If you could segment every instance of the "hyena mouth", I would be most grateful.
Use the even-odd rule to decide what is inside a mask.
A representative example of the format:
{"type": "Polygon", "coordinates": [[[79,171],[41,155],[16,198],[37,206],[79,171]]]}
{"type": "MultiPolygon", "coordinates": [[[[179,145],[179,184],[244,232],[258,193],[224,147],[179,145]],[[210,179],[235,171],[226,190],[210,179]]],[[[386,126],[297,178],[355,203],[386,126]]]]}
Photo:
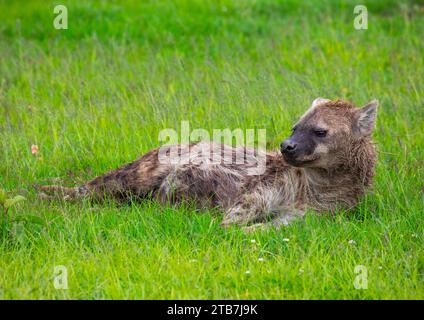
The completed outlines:
{"type": "Polygon", "coordinates": [[[303,167],[308,165],[318,160],[318,158],[317,156],[313,157],[305,157],[301,159],[283,154],[283,156],[286,162],[290,165],[297,167],[303,167]]]}

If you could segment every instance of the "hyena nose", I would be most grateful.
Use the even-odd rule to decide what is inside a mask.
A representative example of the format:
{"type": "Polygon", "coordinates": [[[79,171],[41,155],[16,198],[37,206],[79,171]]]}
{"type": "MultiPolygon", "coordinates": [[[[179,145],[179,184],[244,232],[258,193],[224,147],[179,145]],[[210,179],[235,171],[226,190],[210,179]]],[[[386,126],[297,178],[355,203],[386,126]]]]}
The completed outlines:
{"type": "Polygon", "coordinates": [[[281,152],[284,153],[289,154],[293,154],[295,152],[297,145],[297,144],[289,140],[285,140],[281,145],[281,152]]]}

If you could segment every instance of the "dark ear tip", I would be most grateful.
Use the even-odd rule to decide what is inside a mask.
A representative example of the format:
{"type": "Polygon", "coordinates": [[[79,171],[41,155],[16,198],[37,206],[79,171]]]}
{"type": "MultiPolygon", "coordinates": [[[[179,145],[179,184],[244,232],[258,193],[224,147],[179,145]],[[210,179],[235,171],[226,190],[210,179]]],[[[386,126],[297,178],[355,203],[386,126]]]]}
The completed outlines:
{"type": "Polygon", "coordinates": [[[372,111],[376,112],[378,108],[379,104],[379,101],[377,99],[373,99],[365,105],[359,109],[359,112],[363,111],[372,112],[372,111]]]}
{"type": "Polygon", "coordinates": [[[374,99],[372,100],[367,104],[369,105],[373,105],[371,106],[378,107],[379,105],[379,101],[378,99],[374,99]]]}

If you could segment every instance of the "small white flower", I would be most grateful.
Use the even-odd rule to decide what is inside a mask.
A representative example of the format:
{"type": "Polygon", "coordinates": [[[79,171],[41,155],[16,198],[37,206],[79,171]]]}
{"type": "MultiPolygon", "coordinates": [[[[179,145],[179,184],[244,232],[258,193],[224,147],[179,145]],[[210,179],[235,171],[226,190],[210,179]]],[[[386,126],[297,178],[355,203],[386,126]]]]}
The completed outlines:
{"type": "Polygon", "coordinates": [[[244,273],[249,274],[250,274],[250,270],[248,270],[244,273]]]}
{"type": "Polygon", "coordinates": [[[350,240],[347,242],[351,245],[357,244],[356,243],[356,241],[354,240],[350,240]]]}
{"type": "Polygon", "coordinates": [[[299,271],[300,274],[304,273],[304,269],[302,268],[300,268],[299,271]]]}
{"type": "Polygon", "coordinates": [[[256,243],[256,241],[257,240],[253,239],[252,238],[251,243],[256,243]]]}
{"type": "Polygon", "coordinates": [[[263,260],[264,262],[264,258],[260,257],[259,259],[258,257],[258,261],[262,262],[263,260]]]}
{"type": "Polygon", "coordinates": [[[378,266],[378,269],[381,270],[384,268],[382,266],[378,266]]]}
{"type": "Polygon", "coordinates": [[[287,238],[284,238],[283,241],[285,242],[289,242],[291,240],[287,238]]]}

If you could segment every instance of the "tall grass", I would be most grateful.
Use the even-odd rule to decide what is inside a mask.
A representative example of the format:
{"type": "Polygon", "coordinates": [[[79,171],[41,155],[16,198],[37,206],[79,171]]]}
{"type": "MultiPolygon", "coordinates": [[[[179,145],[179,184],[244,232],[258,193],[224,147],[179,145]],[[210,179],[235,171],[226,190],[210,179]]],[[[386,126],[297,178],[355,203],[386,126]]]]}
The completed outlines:
{"type": "Polygon", "coordinates": [[[238,1],[187,0],[173,1],[67,1],[69,30],[55,30],[52,23],[55,1],[0,1],[0,187],[26,196],[29,200],[9,212],[14,216],[38,215],[46,224],[15,222],[2,237],[0,243],[0,296],[7,299],[70,298],[102,299],[107,298],[249,298],[270,299],[329,298],[382,299],[401,298],[416,299],[424,297],[423,212],[424,147],[423,54],[424,7],[419,1],[361,1],[369,10],[369,30],[354,30],[353,25],[355,1],[238,1]],[[162,207],[150,202],[129,205],[49,202],[40,202],[32,188],[33,184],[57,183],[74,185],[130,161],[159,144],[158,132],[166,127],[179,130],[181,121],[188,120],[192,129],[266,128],[268,149],[276,148],[289,133],[291,125],[317,96],[348,99],[361,105],[376,97],[380,102],[375,139],[380,151],[375,186],[353,215],[311,216],[286,228],[247,235],[237,228],[219,229],[220,215],[216,212],[197,212],[191,207],[162,207]],[[54,268],[59,264],[68,268],[69,290],[54,289],[54,268]],[[368,271],[368,290],[357,290],[354,286],[356,265],[364,265],[368,271]],[[40,147],[36,157],[29,148],[33,143],[40,147]]]}

